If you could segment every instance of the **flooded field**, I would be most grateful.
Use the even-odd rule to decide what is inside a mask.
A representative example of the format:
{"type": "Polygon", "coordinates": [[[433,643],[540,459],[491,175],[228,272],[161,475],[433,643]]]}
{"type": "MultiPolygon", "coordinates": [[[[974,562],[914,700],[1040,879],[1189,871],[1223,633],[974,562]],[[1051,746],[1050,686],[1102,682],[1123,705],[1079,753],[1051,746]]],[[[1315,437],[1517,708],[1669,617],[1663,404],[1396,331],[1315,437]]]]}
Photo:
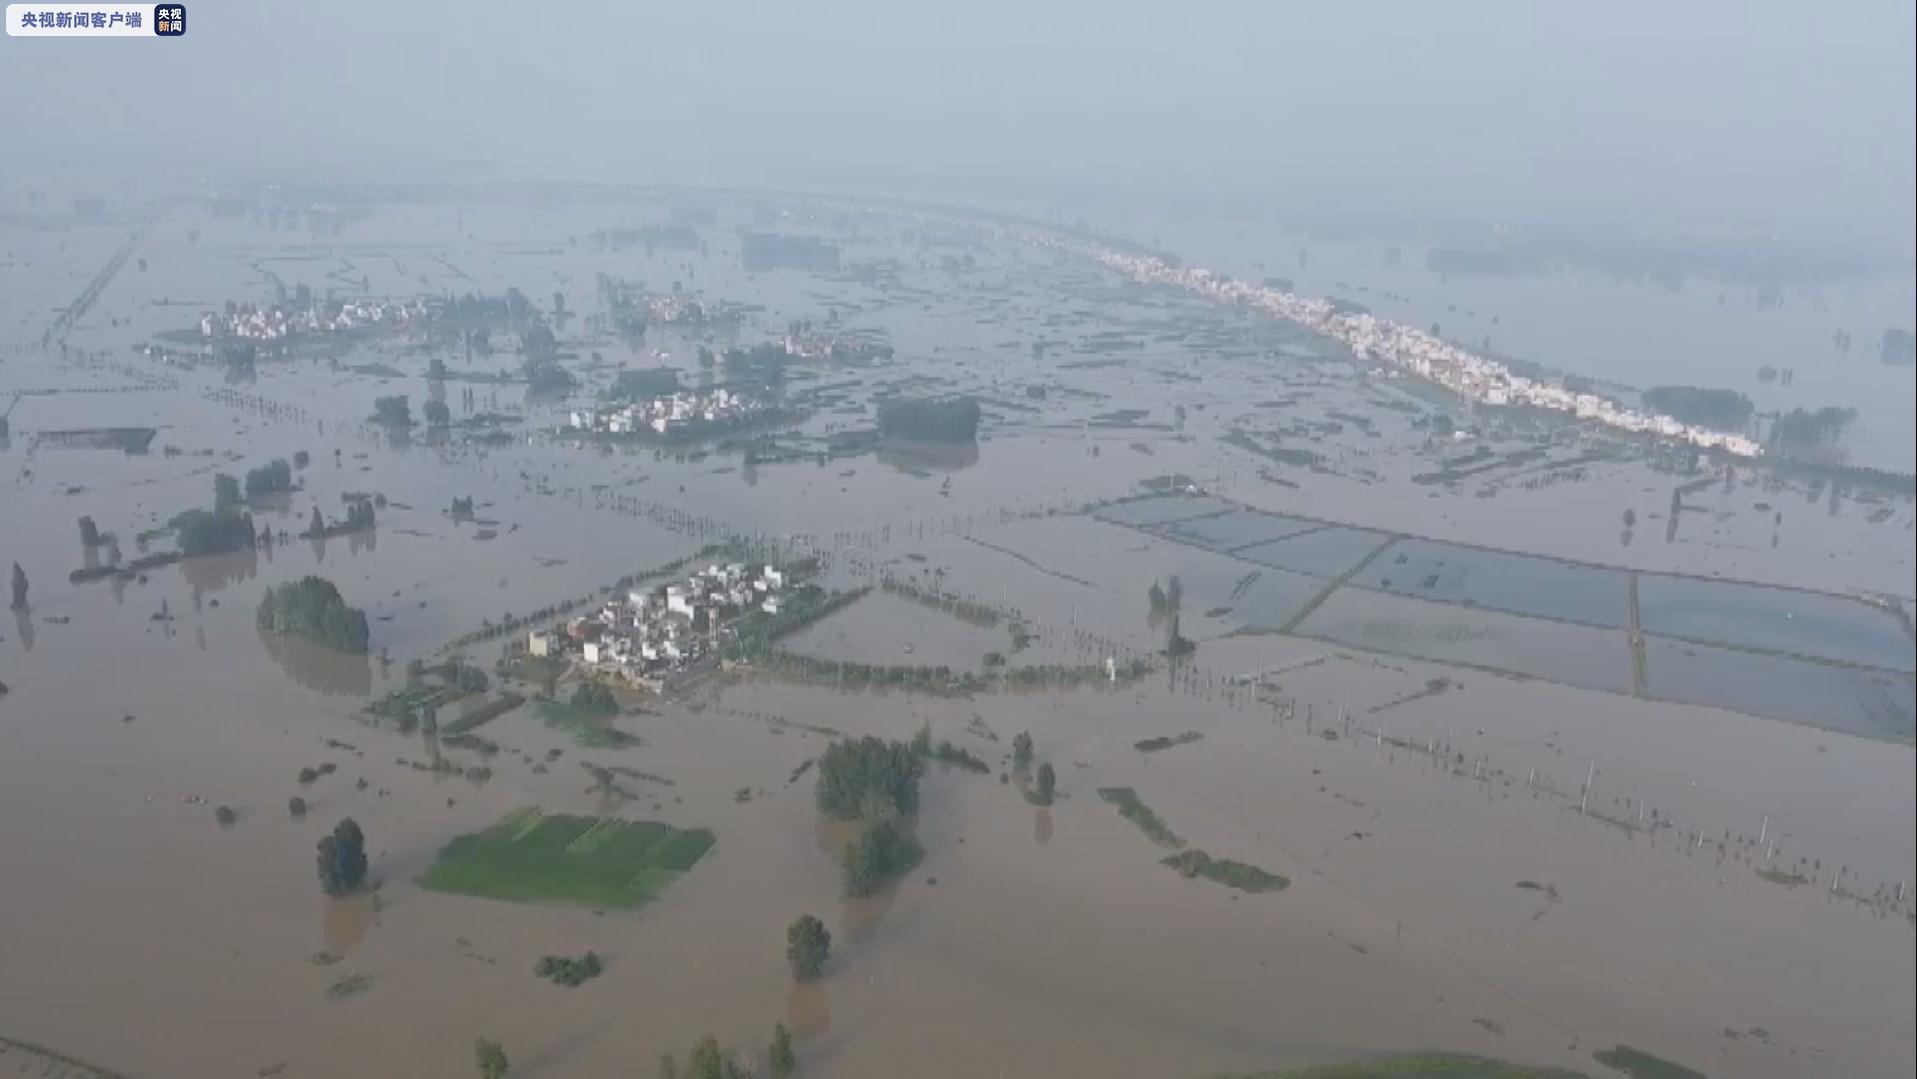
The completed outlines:
{"type": "Polygon", "coordinates": [[[1644,447],[1591,447],[1573,433],[1486,427],[1495,468],[1428,484],[1461,450],[1429,434],[1433,405],[1290,328],[1127,282],[973,223],[801,199],[639,193],[358,200],[337,233],[261,199],[238,214],[187,203],[157,219],[0,221],[2,561],[22,567],[25,601],[0,622],[0,861],[22,886],[0,890],[0,1064],[152,1077],[470,1075],[475,1037],[504,1043],[518,1076],[638,1074],[707,1033],[756,1063],[777,1022],[793,1031],[802,1076],[1132,1075],[1184,1079],[1436,1048],[1608,1074],[1592,1051],[1624,1043],[1718,1076],[1907,1075],[1917,1066],[1912,717],[1910,497],[1683,467],[1644,447]],[[825,588],[870,592],[778,640],[781,656],[975,676],[856,690],[752,656],[683,678],[661,695],[624,688],[596,743],[553,717],[579,680],[502,663],[528,636],[711,544],[747,545],[767,563],[812,562],[825,588]],[[554,330],[572,386],[533,392],[514,332],[485,348],[417,326],[233,364],[193,336],[199,316],[304,288],[320,295],[417,299],[520,290],[554,330]],[[669,367],[686,387],[735,378],[699,352],[781,342],[799,323],[884,337],[883,359],[790,358],[776,392],[793,418],[748,434],[670,443],[567,437],[570,413],[606,403],[621,373],[669,367]],[[847,898],[838,859],[856,831],[814,808],[816,761],[838,736],[910,739],[922,728],[984,768],[929,762],[911,827],[923,860],[876,895],[847,898]],[[366,617],[364,655],[262,629],[267,589],[320,575],[366,617]],[[962,395],[981,406],[975,445],[876,449],[876,400],[962,395]],[[252,540],[220,555],[187,555],[182,512],[216,507],[216,475],[242,476],[285,459],[287,488],[242,496],[252,540]],[[1167,853],[1097,793],[1126,787],[1192,850],[1288,879],[1282,891],[1240,891],[1160,864],[1167,853]],[[535,811],[564,824],[537,853],[564,903],[503,878],[523,850],[488,847],[430,886],[435,863],[535,811]],[[373,710],[453,656],[490,679],[417,726],[373,710]],[[365,830],[368,883],[332,897],[315,880],[314,847],[345,816],[365,830]],[[748,269],[740,234],[774,229],[835,243],[839,269],[748,269]],[[617,330],[624,295],[695,297],[726,317],[617,330]],[[807,912],[834,935],[823,977],[795,983],[784,956],[786,926],[807,912]],[[153,428],[146,453],[38,440],[39,433],[103,427],[153,428]],[[605,972],[573,989],[534,976],[540,957],[594,953],[605,972]],[[1057,777],[1056,798],[1039,806],[1013,748],[1021,732],[1057,777]],[[693,244],[618,243],[619,231],[691,220],[693,244]],[[410,397],[411,426],[374,422],[393,395],[410,397]],[[585,873],[553,852],[629,854],[585,873]],[[654,840],[710,834],[697,856],[654,840]]]}

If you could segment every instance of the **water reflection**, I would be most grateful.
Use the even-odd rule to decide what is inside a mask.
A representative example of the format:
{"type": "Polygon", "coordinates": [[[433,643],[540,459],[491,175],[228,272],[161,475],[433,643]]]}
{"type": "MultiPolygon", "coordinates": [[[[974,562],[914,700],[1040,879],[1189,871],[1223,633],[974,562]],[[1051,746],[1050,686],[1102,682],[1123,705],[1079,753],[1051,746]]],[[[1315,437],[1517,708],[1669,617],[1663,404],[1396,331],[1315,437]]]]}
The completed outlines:
{"type": "Polygon", "coordinates": [[[373,896],[368,893],[337,897],[329,897],[322,900],[321,923],[323,950],[332,957],[344,957],[362,940],[368,931],[378,920],[373,896]]]}
{"type": "Polygon", "coordinates": [[[900,440],[886,440],[881,442],[875,453],[877,460],[909,474],[924,471],[958,472],[976,465],[980,458],[979,446],[974,442],[955,444],[915,442],[900,440]]]}
{"type": "Polygon", "coordinates": [[[202,593],[218,592],[231,585],[251,580],[257,576],[259,558],[256,549],[249,547],[238,551],[226,554],[183,559],[179,564],[183,575],[197,597],[202,593]]]}
{"type": "Polygon", "coordinates": [[[819,982],[794,982],[788,994],[787,1011],[787,1025],[794,1037],[800,1039],[810,1038],[826,1031],[831,1025],[831,1015],[823,985],[819,982]]]}
{"type": "Polygon", "coordinates": [[[1035,811],[1034,818],[1034,836],[1038,843],[1042,845],[1048,844],[1052,838],[1054,825],[1052,811],[1048,808],[1040,808],[1035,811]]]}
{"type": "Polygon", "coordinates": [[[15,608],[14,613],[17,635],[22,645],[23,651],[31,651],[34,644],[35,634],[34,624],[29,609],[21,608],[15,608]]]}
{"type": "Polygon", "coordinates": [[[367,656],[346,654],[329,648],[263,631],[256,630],[262,645],[275,663],[300,686],[327,694],[369,696],[372,688],[371,662],[367,656]]]}

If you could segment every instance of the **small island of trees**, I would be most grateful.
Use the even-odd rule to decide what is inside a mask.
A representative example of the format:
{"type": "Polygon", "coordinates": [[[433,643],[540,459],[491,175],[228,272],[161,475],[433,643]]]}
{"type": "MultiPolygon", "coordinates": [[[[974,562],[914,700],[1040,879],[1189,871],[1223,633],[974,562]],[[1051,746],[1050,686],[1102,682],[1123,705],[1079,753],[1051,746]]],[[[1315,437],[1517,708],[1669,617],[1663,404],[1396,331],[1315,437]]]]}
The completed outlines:
{"type": "Polygon", "coordinates": [[[309,575],[298,581],[267,590],[258,612],[258,625],[262,631],[297,637],[347,653],[364,655],[368,650],[369,631],[365,612],[346,605],[334,584],[323,578],[309,575]]]}
{"type": "Polygon", "coordinates": [[[331,833],[318,842],[317,869],[322,888],[328,895],[338,896],[350,892],[363,881],[368,864],[365,852],[363,831],[352,818],[344,818],[331,833]]]}
{"type": "Polygon", "coordinates": [[[904,817],[918,809],[918,785],[924,770],[924,760],[909,744],[870,737],[834,742],[820,758],[815,793],[819,810],[840,820],[859,820],[863,826],[859,837],[847,844],[842,862],[845,893],[855,897],[870,895],[917,864],[924,851],[906,831],[904,817]]]}
{"type": "Polygon", "coordinates": [[[976,401],[968,397],[951,398],[903,398],[884,401],[877,406],[877,426],[882,437],[911,441],[943,443],[962,443],[975,441],[980,417],[980,408],[976,401]]]}

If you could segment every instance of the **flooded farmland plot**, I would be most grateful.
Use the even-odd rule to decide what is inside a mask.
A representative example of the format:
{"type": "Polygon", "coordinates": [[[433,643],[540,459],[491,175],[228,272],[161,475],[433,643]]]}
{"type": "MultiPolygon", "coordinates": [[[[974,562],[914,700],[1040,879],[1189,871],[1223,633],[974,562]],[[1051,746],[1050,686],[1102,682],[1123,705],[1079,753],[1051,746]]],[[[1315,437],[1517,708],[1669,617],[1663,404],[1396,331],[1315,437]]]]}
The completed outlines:
{"type": "Polygon", "coordinates": [[[708,1034],[755,1066],[782,1023],[808,1076],[1115,1075],[1199,1079],[1441,1050],[1609,1075],[1593,1052],[1622,1044],[1715,1076],[1908,1075],[1914,1066],[1911,498],[1744,470],[1470,414],[1354,363],[1350,348],[1263,315],[1123,278],[993,217],[799,196],[474,188],[405,198],[352,189],[333,216],[268,192],[84,225],[0,218],[1,565],[19,564],[14,607],[0,622],[0,858],[11,886],[0,890],[0,1065],[130,1077],[471,1075],[476,1037],[505,1044],[517,1075],[637,1075],[708,1034]],[[810,913],[832,937],[817,976],[795,977],[787,930],[810,913]],[[851,752],[883,754],[846,812],[833,811],[851,752]],[[285,338],[242,329],[314,311],[329,321],[285,338]],[[151,431],[144,447],[72,432],[151,431]],[[1437,415],[1478,436],[1435,437],[1437,415]]]}

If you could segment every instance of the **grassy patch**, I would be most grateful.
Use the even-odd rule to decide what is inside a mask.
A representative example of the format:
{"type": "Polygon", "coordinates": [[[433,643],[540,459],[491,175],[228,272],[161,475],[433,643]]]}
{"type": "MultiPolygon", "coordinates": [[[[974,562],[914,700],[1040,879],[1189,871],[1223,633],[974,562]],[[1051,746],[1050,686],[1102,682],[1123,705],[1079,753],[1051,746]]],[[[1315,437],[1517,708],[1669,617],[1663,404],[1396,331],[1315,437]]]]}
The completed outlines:
{"type": "Polygon", "coordinates": [[[1289,879],[1255,866],[1224,859],[1214,859],[1202,850],[1191,850],[1160,859],[1162,864],[1172,867],[1188,878],[1202,877],[1242,891],[1255,893],[1280,891],[1289,885],[1289,879]]]}
{"type": "Polygon", "coordinates": [[[484,832],[458,837],[446,845],[418,883],[430,890],[520,902],[561,902],[631,909],[648,901],[699,860],[715,843],[711,832],[702,829],[682,830],[661,823],[563,815],[546,815],[534,807],[510,812],[484,832]]]}
{"type": "Polygon", "coordinates": [[[626,748],[640,744],[640,739],[617,729],[612,722],[612,717],[598,711],[561,701],[540,701],[537,706],[538,715],[548,727],[568,734],[577,745],[588,748],[626,748]]]}
{"type": "Polygon", "coordinates": [[[1104,787],[1097,790],[1101,799],[1117,807],[1121,815],[1133,824],[1155,843],[1175,848],[1184,846],[1184,840],[1171,831],[1167,824],[1147,805],[1140,800],[1134,788],[1124,787],[1104,787]]]}
{"type": "Polygon", "coordinates": [[[1637,1079],[1707,1079],[1703,1073],[1631,1047],[1619,1045],[1610,1049],[1597,1051],[1592,1055],[1599,1063],[1637,1079]]]}
{"type": "Polygon", "coordinates": [[[1562,1069],[1533,1067],[1484,1057],[1443,1053],[1420,1053],[1371,1061],[1250,1074],[1218,1076],[1214,1079],[1390,1079],[1402,1076],[1415,1076],[1419,1079],[1588,1079],[1581,1073],[1562,1069]]]}

